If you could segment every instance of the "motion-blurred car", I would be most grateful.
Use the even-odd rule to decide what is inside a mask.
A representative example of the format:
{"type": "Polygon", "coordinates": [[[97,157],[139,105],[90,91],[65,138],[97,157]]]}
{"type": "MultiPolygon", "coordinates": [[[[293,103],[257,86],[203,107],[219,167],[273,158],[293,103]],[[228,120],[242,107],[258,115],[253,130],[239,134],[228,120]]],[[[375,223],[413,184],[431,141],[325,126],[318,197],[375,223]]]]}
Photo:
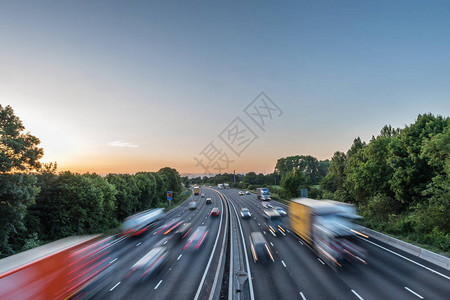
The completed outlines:
{"type": "Polygon", "coordinates": [[[220,214],[219,208],[215,207],[211,210],[210,215],[210,216],[214,217],[219,215],[219,212],[220,214]]]}
{"type": "Polygon", "coordinates": [[[247,195],[251,195],[251,192],[250,191],[246,191],[245,194],[247,195]]]}
{"type": "Polygon", "coordinates": [[[191,210],[195,210],[197,207],[197,202],[195,201],[191,201],[188,205],[188,209],[191,210]]]}
{"type": "Polygon", "coordinates": [[[242,191],[239,191],[239,195],[241,196],[246,194],[242,191]]]}
{"type": "Polygon", "coordinates": [[[166,247],[156,247],[151,250],[144,256],[140,259],[132,266],[130,271],[127,276],[127,278],[139,280],[143,280],[149,277],[155,273],[162,268],[167,259],[168,252],[166,251],[166,247]]]}
{"type": "Polygon", "coordinates": [[[281,217],[282,216],[283,218],[283,216],[287,216],[287,214],[286,209],[285,211],[282,207],[276,206],[278,207],[273,207],[273,209],[279,213],[281,217]]]}
{"type": "Polygon", "coordinates": [[[203,194],[201,194],[201,198],[205,198],[205,195],[203,194]]]}
{"type": "Polygon", "coordinates": [[[212,204],[212,200],[209,196],[207,199],[206,197],[206,204],[212,204]]]}
{"type": "Polygon", "coordinates": [[[264,263],[265,262],[274,261],[274,259],[269,246],[266,240],[261,232],[252,232],[249,237],[250,241],[250,245],[253,258],[255,263],[259,261],[264,263]]]}
{"type": "Polygon", "coordinates": [[[206,226],[200,226],[193,232],[184,248],[185,250],[188,249],[192,249],[196,250],[200,248],[200,247],[204,241],[207,235],[208,231],[206,226]]]}
{"type": "Polygon", "coordinates": [[[185,223],[182,225],[176,230],[175,235],[178,239],[184,239],[188,234],[191,230],[192,226],[191,223],[185,223]]]}
{"type": "Polygon", "coordinates": [[[272,208],[272,205],[266,202],[262,202],[262,205],[263,207],[269,209],[267,208],[272,208]]]}
{"type": "Polygon", "coordinates": [[[247,219],[247,218],[251,218],[251,214],[248,208],[244,207],[245,208],[242,208],[240,213],[241,213],[242,218],[247,219]]]}
{"type": "Polygon", "coordinates": [[[263,216],[265,219],[267,228],[272,235],[276,236],[280,234],[284,236],[285,234],[286,236],[286,231],[281,220],[281,216],[280,215],[276,210],[272,209],[266,209],[264,210],[263,211],[263,216]]]}

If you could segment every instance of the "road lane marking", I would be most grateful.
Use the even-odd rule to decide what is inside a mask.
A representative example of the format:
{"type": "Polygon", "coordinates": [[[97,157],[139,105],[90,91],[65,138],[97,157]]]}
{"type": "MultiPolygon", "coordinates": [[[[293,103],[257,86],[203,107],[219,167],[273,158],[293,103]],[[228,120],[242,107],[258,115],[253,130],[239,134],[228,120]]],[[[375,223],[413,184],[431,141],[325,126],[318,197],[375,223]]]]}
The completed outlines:
{"type": "Polygon", "coordinates": [[[421,299],[425,298],[423,297],[417,293],[407,287],[404,287],[404,288],[413,294],[421,299]]]}
{"type": "Polygon", "coordinates": [[[263,231],[264,234],[267,234],[265,233],[267,232],[263,231]]]}
{"type": "Polygon", "coordinates": [[[361,239],[378,247],[385,250],[402,258],[413,263],[426,269],[447,279],[450,280],[450,277],[443,274],[430,268],[423,265],[402,255],[397,253],[382,246],[368,240],[361,238],[361,239]]]}
{"type": "Polygon", "coordinates": [[[284,267],[286,268],[286,265],[283,260],[281,261],[284,267]]]}
{"type": "Polygon", "coordinates": [[[164,245],[167,244],[168,241],[166,240],[164,243],[164,245]]]}
{"type": "Polygon", "coordinates": [[[116,258],[109,263],[110,264],[111,264],[115,262],[118,258],[116,258]]]}
{"type": "Polygon", "coordinates": [[[204,222],[202,222],[202,225],[204,225],[204,222]]]}
{"type": "Polygon", "coordinates": [[[291,232],[287,229],[285,230],[289,233],[291,232]]]}
{"type": "Polygon", "coordinates": [[[351,290],[353,294],[355,294],[360,300],[364,300],[356,291],[352,290],[351,290]]]}
{"type": "Polygon", "coordinates": [[[306,299],[302,292],[300,292],[300,296],[301,296],[303,300],[307,300],[306,299]]]}
{"type": "Polygon", "coordinates": [[[324,266],[325,264],[319,257],[318,259],[324,266]]]}
{"type": "Polygon", "coordinates": [[[154,289],[156,290],[162,282],[164,280],[160,280],[158,284],[156,285],[154,289]]]}
{"type": "Polygon", "coordinates": [[[136,243],[136,247],[140,245],[141,243],[140,241],[137,245],[136,243]]]}
{"type": "Polygon", "coordinates": [[[270,242],[271,246],[273,247],[274,246],[272,242],[270,242]]]}
{"type": "Polygon", "coordinates": [[[258,223],[258,226],[260,226],[260,223],[258,223]]]}
{"type": "Polygon", "coordinates": [[[120,284],[122,283],[120,282],[119,282],[111,288],[110,291],[112,291],[120,284]]]}
{"type": "Polygon", "coordinates": [[[299,242],[302,246],[303,244],[303,242],[299,240],[299,242]]]}

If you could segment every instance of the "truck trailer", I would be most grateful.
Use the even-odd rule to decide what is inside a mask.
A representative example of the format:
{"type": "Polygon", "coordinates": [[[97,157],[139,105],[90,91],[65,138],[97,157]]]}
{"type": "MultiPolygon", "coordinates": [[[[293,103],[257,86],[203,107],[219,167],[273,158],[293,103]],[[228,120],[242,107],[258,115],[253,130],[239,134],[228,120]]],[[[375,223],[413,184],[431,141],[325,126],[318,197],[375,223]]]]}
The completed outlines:
{"type": "Polygon", "coordinates": [[[66,238],[13,255],[0,260],[0,299],[86,299],[95,296],[101,289],[110,284],[111,273],[113,266],[113,256],[109,254],[111,238],[102,238],[98,236],[75,236],[66,238]]]}
{"type": "Polygon", "coordinates": [[[199,195],[199,186],[194,186],[194,195],[199,195]]]}
{"type": "Polygon", "coordinates": [[[362,218],[356,214],[356,209],[353,205],[329,200],[317,200],[306,198],[292,200],[289,204],[290,224],[292,231],[301,238],[329,265],[334,268],[342,267],[344,263],[358,261],[365,264],[366,252],[360,243],[355,233],[354,226],[354,220],[362,218]]]}

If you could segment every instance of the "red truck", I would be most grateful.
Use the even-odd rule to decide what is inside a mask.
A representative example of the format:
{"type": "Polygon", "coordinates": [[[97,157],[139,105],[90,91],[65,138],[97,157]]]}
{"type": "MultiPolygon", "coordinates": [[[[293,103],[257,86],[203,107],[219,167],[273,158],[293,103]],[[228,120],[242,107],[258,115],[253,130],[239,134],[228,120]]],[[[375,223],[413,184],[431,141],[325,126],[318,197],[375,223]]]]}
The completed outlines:
{"type": "Polygon", "coordinates": [[[74,297],[79,298],[87,298],[98,291],[94,289],[92,283],[110,276],[104,276],[111,264],[109,247],[111,243],[111,238],[100,238],[100,236],[79,236],[66,238],[5,258],[0,260],[0,299],[66,299],[74,297]]]}

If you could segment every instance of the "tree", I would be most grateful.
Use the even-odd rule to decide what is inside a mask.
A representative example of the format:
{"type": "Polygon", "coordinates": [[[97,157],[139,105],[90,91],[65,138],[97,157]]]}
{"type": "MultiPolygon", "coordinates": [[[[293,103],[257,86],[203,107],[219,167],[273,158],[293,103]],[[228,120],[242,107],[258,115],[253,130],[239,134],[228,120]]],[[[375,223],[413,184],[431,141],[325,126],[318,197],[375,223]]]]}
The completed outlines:
{"type": "Polygon", "coordinates": [[[278,159],[276,164],[275,171],[282,176],[295,169],[298,169],[304,173],[308,177],[312,184],[318,184],[322,178],[320,164],[317,158],[313,157],[309,155],[296,155],[278,159]]]}
{"type": "Polygon", "coordinates": [[[390,166],[394,171],[392,177],[389,181],[391,190],[393,191],[397,200],[405,204],[405,207],[423,202],[424,198],[423,192],[431,181],[435,174],[434,167],[429,165],[425,156],[421,156],[422,145],[431,137],[443,132],[448,125],[448,121],[441,116],[434,116],[431,114],[418,115],[416,122],[404,128],[399,135],[395,137],[389,145],[389,157],[388,162],[390,166]]]}
{"type": "Polygon", "coordinates": [[[17,234],[21,231],[25,231],[24,220],[28,206],[34,203],[35,197],[39,191],[39,189],[36,185],[36,177],[28,174],[0,174],[0,257],[11,255],[22,246],[19,240],[17,242],[17,234]]]}
{"type": "Polygon", "coordinates": [[[162,176],[164,176],[164,179],[167,184],[167,188],[172,191],[176,193],[177,193],[181,191],[181,182],[180,175],[177,170],[169,167],[166,167],[161,169],[157,172],[162,176]]]}
{"type": "Polygon", "coordinates": [[[294,198],[300,196],[300,189],[308,187],[310,183],[308,179],[303,172],[302,173],[298,168],[284,175],[281,180],[281,188],[282,186],[281,195],[286,199],[294,198]]]}
{"type": "Polygon", "coordinates": [[[326,190],[330,192],[336,192],[337,190],[342,188],[343,181],[345,176],[344,171],[347,157],[345,153],[338,151],[336,151],[333,156],[330,163],[329,167],[329,171],[327,175],[322,179],[321,183],[321,187],[326,190]]]}
{"type": "Polygon", "coordinates": [[[42,148],[37,147],[40,143],[39,139],[29,133],[22,133],[25,129],[20,119],[14,115],[13,109],[9,106],[4,107],[0,105],[0,257],[12,254],[19,248],[21,243],[17,240],[19,231],[25,231],[24,220],[28,206],[34,203],[35,197],[39,190],[35,185],[36,179],[33,175],[25,174],[23,172],[39,170],[40,164],[39,160],[43,154],[42,148]]]}
{"type": "Polygon", "coordinates": [[[2,173],[30,171],[39,169],[40,165],[39,159],[43,156],[43,149],[38,147],[40,140],[29,133],[22,133],[25,129],[20,119],[15,115],[13,110],[10,106],[2,107],[0,104],[0,172],[2,173]]]}
{"type": "Polygon", "coordinates": [[[117,191],[116,197],[116,209],[115,214],[118,220],[122,220],[136,212],[139,208],[140,191],[138,187],[134,176],[127,174],[108,174],[105,178],[108,182],[114,186],[117,191]]]}

